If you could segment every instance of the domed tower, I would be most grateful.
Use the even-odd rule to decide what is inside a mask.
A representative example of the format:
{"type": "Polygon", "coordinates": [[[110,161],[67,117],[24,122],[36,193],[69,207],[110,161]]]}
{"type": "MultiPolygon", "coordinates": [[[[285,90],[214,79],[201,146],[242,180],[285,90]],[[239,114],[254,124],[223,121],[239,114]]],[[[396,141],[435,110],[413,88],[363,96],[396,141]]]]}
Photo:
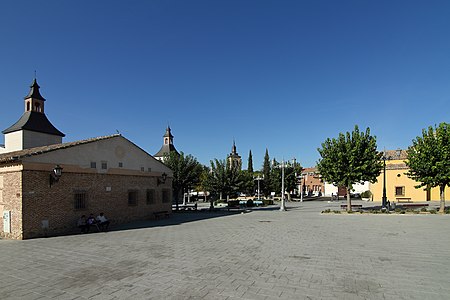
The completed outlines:
{"type": "Polygon", "coordinates": [[[37,82],[36,78],[34,78],[28,95],[24,97],[25,111],[19,120],[14,124],[2,132],[5,134],[5,147],[2,152],[8,152],[48,145],[62,143],[62,139],[65,135],[53,126],[46,116],[44,106],[46,100],[39,92],[40,87],[37,82]]]}

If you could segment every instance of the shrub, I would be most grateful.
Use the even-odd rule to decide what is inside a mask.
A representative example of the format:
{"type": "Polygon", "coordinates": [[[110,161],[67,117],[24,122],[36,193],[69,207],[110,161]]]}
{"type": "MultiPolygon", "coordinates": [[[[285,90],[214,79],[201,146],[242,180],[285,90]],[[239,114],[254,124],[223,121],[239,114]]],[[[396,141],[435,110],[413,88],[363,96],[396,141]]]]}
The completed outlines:
{"type": "Polygon", "coordinates": [[[327,210],[322,211],[322,213],[329,213],[332,211],[329,209],[325,209],[327,210]]]}
{"type": "Polygon", "coordinates": [[[249,207],[253,207],[254,205],[253,200],[249,199],[246,204],[248,208],[249,207]]]}
{"type": "Polygon", "coordinates": [[[232,207],[239,206],[239,200],[232,200],[228,201],[228,206],[232,207]]]}
{"type": "Polygon", "coordinates": [[[426,207],[422,207],[420,211],[423,212],[427,212],[427,208],[426,207]]]}
{"type": "Polygon", "coordinates": [[[372,196],[372,194],[370,190],[367,190],[361,193],[361,198],[371,198],[372,196]]]}
{"type": "Polygon", "coordinates": [[[262,202],[263,200],[263,205],[265,206],[269,205],[273,205],[273,200],[271,199],[263,199],[262,202]]]}

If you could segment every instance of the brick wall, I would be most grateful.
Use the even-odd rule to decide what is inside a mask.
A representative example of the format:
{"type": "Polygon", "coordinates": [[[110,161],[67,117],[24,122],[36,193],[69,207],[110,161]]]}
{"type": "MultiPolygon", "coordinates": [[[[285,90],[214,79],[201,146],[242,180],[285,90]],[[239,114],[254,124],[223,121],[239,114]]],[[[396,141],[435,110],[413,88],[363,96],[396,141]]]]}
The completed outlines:
{"type": "Polygon", "coordinates": [[[1,198],[0,207],[0,213],[3,218],[3,211],[11,211],[11,233],[5,233],[3,226],[3,219],[1,219],[0,224],[0,236],[4,238],[15,239],[23,239],[22,232],[22,180],[21,182],[22,175],[19,169],[15,171],[5,171],[0,172],[1,177],[3,182],[0,193],[2,194],[1,198]]]}
{"type": "Polygon", "coordinates": [[[137,220],[149,219],[153,218],[153,213],[157,211],[171,211],[171,202],[162,204],[162,189],[171,189],[171,183],[169,179],[162,185],[158,185],[156,176],[119,175],[91,173],[64,173],[58,182],[49,187],[49,172],[42,171],[24,170],[23,175],[23,238],[29,238],[79,232],[76,226],[77,219],[83,214],[87,216],[91,213],[96,216],[102,211],[115,224],[124,223],[137,220]],[[86,192],[87,208],[78,210],[74,209],[74,193],[86,192]],[[137,205],[131,207],[128,203],[128,194],[130,190],[138,192],[137,205]],[[155,189],[154,204],[147,204],[146,199],[147,189],[155,189]],[[48,221],[48,229],[43,222],[48,221]]]}

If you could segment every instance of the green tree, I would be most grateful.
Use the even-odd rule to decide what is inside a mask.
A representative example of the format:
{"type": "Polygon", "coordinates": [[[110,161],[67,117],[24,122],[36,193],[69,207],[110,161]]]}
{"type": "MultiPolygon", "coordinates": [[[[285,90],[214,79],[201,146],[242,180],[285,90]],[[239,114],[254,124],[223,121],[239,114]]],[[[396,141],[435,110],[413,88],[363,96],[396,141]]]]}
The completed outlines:
{"type": "Polygon", "coordinates": [[[263,175],[264,179],[263,183],[264,183],[262,188],[266,197],[270,194],[271,184],[271,170],[270,159],[267,147],[266,149],[263,164],[263,175]]]}
{"type": "Polygon", "coordinates": [[[254,191],[254,184],[255,186],[254,177],[254,173],[247,170],[242,170],[240,176],[239,191],[244,193],[247,195],[252,195],[254,191]]]}
{"type": "Polygon", "coordinates": [[[351,203],[350,194],[354,183],[362,183],[366,181],[374,183],[381,172],[382,166],[381,158],[383,153],[377,151],[376,137],[370,135],[370,130],[368,127],[365,133],[359,131],[358,127],[356,124],[353,132],[340,133],[338,138],[326,139],[321,148],[317,148],[321,158],[318,162],[317,166],[321,175],[324,180],[337,186],[342,186],[346,187],[347,193],[347,211],[351,211],[351,203]]]}
{"type": "Polygon", "coordinates": [[[432,126],[422,130],[422,137],[418,137],[412,141],[414,143],[407,149],[407,159],[406,163],[409,169],[407,176],[420,183],[416,188],[425,187],[429,188],[439,186],[440,190],[440,213],[444,213],[445,209],[445,188],[449,185],[450,181],[450,124],[446,123],[442,123],[437,127],[433,128],[432,126]]]}
{"type": "Polygon", "coordinates": [[[254,172],[253,167],[252,153],[251,149],[249,152],[248,163],[247,171],[251,174],[254,172]]]}
{"type": "Polygon", "coordinates": [[[176,204],[176,208],[178,211],[178,203],[184,189],[188,188],[193,187],[199,183],[200,179],[200,175],[203,169],[202,165],[198,162],[196,158],[191,155],[186,155],[182,152],[179,154],[175,152],[171,152],[164,157],[164,164],[170,168],[173,172],[173,178],[172,185],[173,193],[175,200],[176,204]]]}
{"type": "Polygon", "coordinates": [[[205,185],[209,191],[215,195],[219,195],[219,199],[222,199],[225,194],[227,197],[235,195],[239,190],[242,184],[241,173],[237,167],[233,166],[227,166],[226,160],[220,160],[216,159],[210,162],[211,164],[211,168],[209,173],[206,179],[205,185]]]}
{"type": "MultiPolygon", "coordinates": [[[[302,168],[300,164],[296,162],[294,163],[288,162],[284,162],[284,170],[285,190],[288,195],[288,200],[290,200],[291,195],[298,185],[298,180],[297,176],[301,174],[302,168]]],[[[281,194],[282,180],[282,174],[281,165],[282,164],[273,159],[273,166],[271,170],[271,190],[281,194]]]]}

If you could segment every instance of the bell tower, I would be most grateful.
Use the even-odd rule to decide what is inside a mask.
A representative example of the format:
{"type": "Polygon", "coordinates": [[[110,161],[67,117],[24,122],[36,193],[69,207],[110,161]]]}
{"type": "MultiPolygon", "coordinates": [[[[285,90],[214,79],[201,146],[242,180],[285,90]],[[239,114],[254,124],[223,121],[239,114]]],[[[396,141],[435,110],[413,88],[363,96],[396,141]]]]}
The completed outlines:
{"type": "Polygon", "coordinates": [[[172,135],[170,126],[168,126],[164,135],[163,136],[163,144],[161,148],[154,156],[157,160],[164,161],[165,156],[169,155],[172,152],[176,152],[174,153],[179,154],[175,147],[173,143],[173,140],[174,136],[172,135]]]}
{"type": "Polygon", "coordinates": [[[0,149],[0,153],[16,151],[31,148],[62,143],[62,138],[65,136],[62,132],[55,128],[47,118],[44,109],[45,99],[39,92],[40,87],[37,82],[36,78],[34,78],[29,92],[24,98],[24,112],[20,119],[14,124],[2,132],[5,136],[5,147],[0,149]]]}

